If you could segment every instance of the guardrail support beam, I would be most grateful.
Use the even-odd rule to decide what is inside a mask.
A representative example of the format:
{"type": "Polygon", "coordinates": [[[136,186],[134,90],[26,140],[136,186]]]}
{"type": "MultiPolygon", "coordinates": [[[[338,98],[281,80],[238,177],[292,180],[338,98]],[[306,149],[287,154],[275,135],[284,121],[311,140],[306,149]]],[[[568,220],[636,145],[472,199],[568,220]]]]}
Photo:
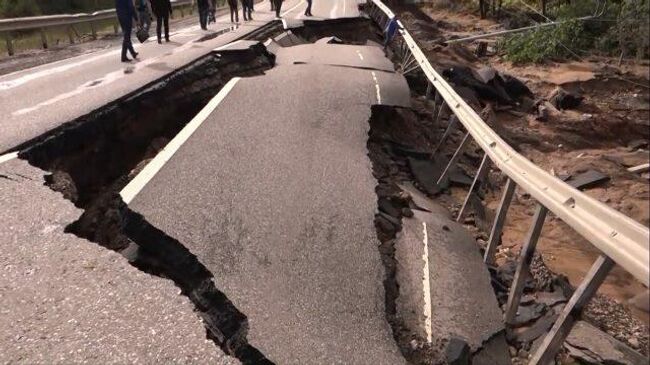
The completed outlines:
{"type": "Polygon", "coordinates": [[[508,177],[505,185],[498,210],[497,210],[484,256],[484,262],[491,266],[494,262],[494,257],[501,238],[501,236],[508,212],[516,187],[516,183],[508,177]]]}
{"type": "Polygon", "coordinates": [[[490,164],[490,160],[486,152],[476,173],[476,174],[468,193],[460,210],[456,219],[456,222],[461,222],[470,200],[475,190],[479,189],[481,185],[483,180],[487,174],[490,164]]]}
{"type": "Polygon", "coordinates": [[[533,258],[537,243],[541,233],[548,210],[542,205],[538,203],[533,219],[532,225],[527,235],[526,240],[522,246],[520,256],[511,288],[509,294],[504,319],[507,325],[513,323],[517,313],[524,287],[525,282],[529,274],[530,264],[533,258]]]}
{"type": "MultiPolygon", "coordinates": [[[[457,117],[454,115],[452,115],[449,120],[448,126],[435,147],[432,152],[431,156],[433,158],[435,154],[441,147],[453,130],[457,121],[457,117]]],[[[442,112],[443,112],[444,104],[443,104],[436,119],[436,123],[442,112]]]]}
{"type": "Polygon", "coordinates": [[[470,133],[467,131],[464,137],[445,169],[437,181],[437,184],[441,184],[442,182],[447,176],[450,172],[453,166],[455,165],[462,154],[465,147],[470,141],[470,133]]]}
{"type": "Polygon", "coordinates": [[[39,31],[41,39],[42,48],[44,49],[48,49],[48,42],[46,34],[44,29],[40,27],[39,31]]]}
{"type": "Polygon", "coordinates": [[[97,39],[97,31],[94,23],[92,22],[90,22],[91,31],[92,39],[95,40],[97,39]]]}
{"type": "Polygon", "coordinates": [[[70,44],[74,44],[74,37],[72,25],[67,28],[67,32],[69,39],[70,44]]]}
{"type": "Polygon", "coordinates": [[[13,56],[15,52],[14,53],[13,41],[10,33],[6,33],[5,36],[6,45],[7,51],[9,56],[13,56]]]}
{"type": "Polygon", "coordinates": [[[592,266],[584,279],[574,293],[553,326],[540,345],[530,361],[529,365],[544,365],[551,364],[578,317],[588,302],[592,298],[615,264],[608,256],[600,255],[592,266]]]}

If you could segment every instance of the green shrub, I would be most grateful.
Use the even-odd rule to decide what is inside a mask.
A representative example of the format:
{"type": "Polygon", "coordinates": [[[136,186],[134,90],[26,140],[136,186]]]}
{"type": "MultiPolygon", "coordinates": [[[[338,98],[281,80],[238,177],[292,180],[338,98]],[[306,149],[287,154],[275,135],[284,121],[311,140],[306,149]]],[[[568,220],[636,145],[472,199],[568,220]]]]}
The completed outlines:
{"type": "Polygon", "coordinates": [[[556,26],[541,28],[525,33],[514,34],[506,38],[502,44],[507,59],[515,63],[540,63],[548,59],[562,58],[569,57],[573,51],[568,51],[585,47],[586,41],[581,35],[583,32],[583,26],[582,22],[575,20],[571,20],[556,26]]]}
{"type": "Polygon", "coordinates": [[[0,0],[0,17],[5,18],[32,16],[40,14],[40,9],[35,0],[0,0]]]}

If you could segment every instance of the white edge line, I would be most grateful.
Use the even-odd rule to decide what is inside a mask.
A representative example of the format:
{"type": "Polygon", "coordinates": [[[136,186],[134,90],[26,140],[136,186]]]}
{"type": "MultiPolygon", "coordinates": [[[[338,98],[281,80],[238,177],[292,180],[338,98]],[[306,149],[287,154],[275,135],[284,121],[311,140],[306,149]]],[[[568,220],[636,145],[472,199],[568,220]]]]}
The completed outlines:
{"type": "Polygon", "coordinates": [[[422,222],[423,228],[423,248],[424,246],[423,259],[424,263],[423,270],[423,291],[425,324],[425,330],[427,338],[427,342],[430,343],[432,342],[432,309],[430,285],[429,259],[428,256],[428,238],[427,227],[426,222],[422,222]]]}
{"type": "Polygon", "coordinates": [[[7,162],[18,157],[19,152],[11,152],[0,156],[0,164],[6,162],[7,162]]]}
{"type": "Polygon", "coordinates": [[[236,44],[238,44],[242,42],[244,40],[236,40],[238,41],[231,42],[225,45],[219,47],[213,50],[214,51],[218,51],[223,50],[232,46],[236,44]]]}
{"type": "Polygon", "coordinates": [[[120,193],[125,204],[129,204],[144,187],[173,156],[176,152],[192,135],[218,106],[234,87],[241,78],[235,77],[228,82],[212,100],[178,133],[153,160],[148,163],[145,167],[120,193]]]}
{"type": "Polygon", "coordinates": [[[288,25],[286,19],[282,19],[283,29],[286,30],[288,29],[288,25]]]}
{"type": "Polygon", "coordinates": [[[284,16],[289,13],[293,11],[293,10],[297,8],[304,3],[304,0],[302,0],[299,2],[293,7],[284,12],[280,14],[280,16],[284,16]]]}

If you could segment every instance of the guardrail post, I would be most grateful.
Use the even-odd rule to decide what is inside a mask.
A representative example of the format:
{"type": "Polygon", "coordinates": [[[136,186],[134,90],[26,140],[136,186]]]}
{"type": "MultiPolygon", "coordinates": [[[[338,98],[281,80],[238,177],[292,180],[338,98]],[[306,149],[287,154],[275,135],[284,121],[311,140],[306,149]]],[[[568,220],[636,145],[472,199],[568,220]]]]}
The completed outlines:
{"type": "Polygon", "coordinates": [[[74,44],[74,38],[72,25],[67,28],[67,32],[69,39],[70,44],[74,44]]]}
{"type": "Polygon", "coordinates": [[[484,262],[489,265],[494,264],[494,257],[501,238],[501,236],[507,215],[508,210],[515,192],[516,184],[512,179],[508,178],[501,198],[500,204],[496,213],[484,256],[484,262]]]}
{"type": "Polygon", "coordinates": [[[509,294],[504,319],[507,324],[511,324],[516,316],[523,291],[525,282],[528,275],[530,266],[536,247],[538,240],[540,236],[548,210],[543,205],[538,203],[533,219],[533,223],[527,235],[526,240],[521,250],[520,256],[511,288],[509,294]]]}
{"type": "Polygon", "coordinates": [[[481,187],[482,181],[485,177],[489,169],[490,164],[490,160],[487,153],[485,153],[471,185],[468,193],[460,210],[456,219],[456,222],[461,222],[466,209],[473,193],[477,189],[481,187]]]}
{"type": "Polygon", "coordinates": [[[15,52],[14,51],[13,43],[11,34],[8,32],[6,33],[5,34],[5,38],[7,51],[9,56],[13,56],[15,52]]]}
{"type": "Polygon", "coordinates": [[[95,25],[93,22],[90,22],[91,31],[92,39],[95,40],[97,39],[97,33],[95,25]]]}
{"type": "MultiPolygon", "coordinates": [[[[432,152],[431,156],[433,158],[435,154],[440,148],[451,133],[453,130],[457,121],[457,117],[454,115],[452,115],[449,120],[448,126],[436,145],[432,152]]],[[[442,108],[441,108],[438,115],[438,118],[436,118],[436,123],[442,112],[442,108]]]]}
{"type": "Polygon", "coordinates": [[[601,254],[592,266],[584,279],[574,293],[553,326],[540,345],[530,361],[529,365],[546,365],[552,363],[559,349],[570,332],[576,319],[580,314],[585,306],[595,293],[613,267],[615,263],[608,257],[601,254]]]}
{"type": "Polygon", "coordinates": [[[40,27],[39,31],[41,39],[42,48],[44,49],[48,49],[48,42],[46,34],[44,29],[40,27]]]}
{"type": "Polygon", "coordinates": [[[432,93],[433,89],[433,85],[429,82],[427,80],[427,85],[425,95],[425,99],[428,100],[431,98],[432,93]]]}
{"type": "Polygon", "coordinates": [[[180,6],[179,9],[181,16],[181,18],[184,18],[185,15],[184,14],[183,6],[180,6]]]}
{"type": "Polygon", "coordinates": [[[441,184],[442,182],[447,176],[462,154],[465,147],[470,141],[470,133],[467,131],[464,137],[445,169],[437,181],[437,184],[441,184]]]}
{"type": "Polygon", "coordinates": [[[118,34],[118,25],[117,23],[113,23],[113,27],[115,35],[116,34],[118,34]]]}

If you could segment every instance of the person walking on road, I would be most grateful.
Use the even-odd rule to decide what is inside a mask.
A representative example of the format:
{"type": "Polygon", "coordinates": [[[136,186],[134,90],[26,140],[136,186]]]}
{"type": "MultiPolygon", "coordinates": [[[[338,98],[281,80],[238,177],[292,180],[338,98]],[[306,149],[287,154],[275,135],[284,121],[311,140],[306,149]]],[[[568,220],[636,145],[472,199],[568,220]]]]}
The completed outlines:
{"type": "Polygon", "coordinates": [[[251,3],[252,5],[253,0],[241,0],[242,5],[242,9],[244,21],[248,21],[252,20],[251,11],[252,13],[251,3]]]}
{"type": "Polygon", "coordinates": [[[237,0],[228,0],[229,10],[230,8],[231,23],[239,23],[238,14],[238,4],[237,0]]]}
{"type": "Polygon", "coordinates": [[[280,18],[281,17],[280,13],[283,0],[271,0],[273,4],[273,7],[276,13],[276,18],[280,18]]]}
{"type": "Polygon", "coordinates": [[[202,30],[207,30],[207,25],[210,8],[210,1],[208,0],[197,0],[197,2],[199,17],[200,26],[202,30]]]}
{"type": "Polygon", "coordinates": [[[138,13],[138,17],[140,21],[140,26],[148,33],[151,27],[152,19],[152,10],[151,5],[149,0],[136,0],[136,9],[138,13]]]}
{"type": "Polygon", "coordinates": [[[307,6],[306,10],[304,14],[306,16],[312,16],[311,10],[312,6],[312,0],[307,0],[307,6]]]}
{"type": "Polygon", "coordinates": [[[172,8],[170,0],[151,0],[151,5],[153,13],[156,17],[157,25],[157,39],[159,44],[163,43],[162,42],[162,28],[164,25],[165,38],[166,42],[169,42],[169,18],[172,12],[172,8]]]}
{"type": "Polygon", "coordinates": [[[133,58],[137,58],[138,53],[134,49],[131,39],[133,26],[133,21],[139,21],[132,0],[115,0],[115,7],[118,19],[123,32],[123,39],[121,57],[121,62],[131,62],[127,55],[127,51],[130,52],[133,58]]]}

